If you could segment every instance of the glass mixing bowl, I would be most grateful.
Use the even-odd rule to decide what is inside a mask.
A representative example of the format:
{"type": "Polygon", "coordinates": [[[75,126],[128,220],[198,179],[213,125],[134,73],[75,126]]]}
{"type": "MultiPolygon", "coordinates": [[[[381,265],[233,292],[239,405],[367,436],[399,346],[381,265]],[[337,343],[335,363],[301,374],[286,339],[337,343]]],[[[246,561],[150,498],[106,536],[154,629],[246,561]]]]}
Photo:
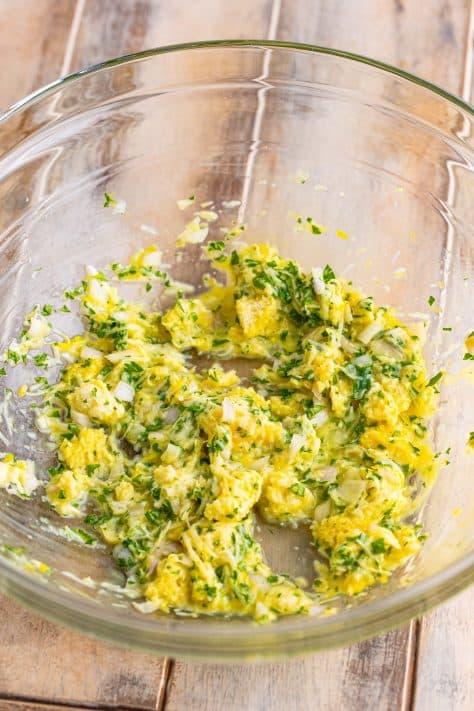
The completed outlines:
{"type": "MultiPolygon", "coordinates": [[[[118,590],[121,579],[105,550],[90,550],[59,536],[56,527],[68,523],[51,512],[38,493],[29,503],[0,491],[0,583],[3,591],[49,618],[112,641],[154,652],[216,659],[265,657],[332,647],[376,634],[419,614],[466,586],[474,577],[474,498],[472,494],[472,461],[466,456],[466,442],[474,421],[474,400],[469,373],[462,375],[463,338],[474,326],[471,283],[474,277],[472,109],[444,91],[403,72],[360,57],[316,47],[267,42],[234,41],[202,43],[157,49],[108,62],[58,81],[17,104],[0,119],[0,346],[4,349],[21,328],[23,317],[35,303],[59,303],[63,289],[81,280],[84,264],[102,265],[121,260],[156,240],[177,279],[199,283],[207,267],[197,246],[189,248],[181,262],[175,260],[174,242],[189,214],[178,211],[175,200],[195,194],[199,202],[214,200],[221,212],[210,238],[220,235],[219,227],[245,223],[242,240],[266,240],[307,267],[328,263],[378,300],[398,307],[408,321],[429,319],[426,355],[431,372],[451,371],[432,430],[437,452],[451,451],[422,514],[430,538],[406,572],[349,603],[340,600],[334,616],[286,618],[262,627],[250,621],[140,614],[118,590]],[[312,217],[329,228],[323,237],[295,231],[295,213],[312,217]],[[126,215],[102,208],[105,190],[127,201],[126,215]],[[26,560],[44,561],[53,570],[49,576],[38,575],[26,560]],[[4,544],[28,551],[18,558],[4,544]],[[350,239],[338,239],[335,230],[342,230],[350,239]],[[430,294],[436,298],[436,308],[427,305],[430,294]]],[[[263,525],[259,534],[275,569],[307,574],[311,557],[304,533],[284,528],[272,537],[263,525]]],[[[14,398],[9,404],[16,415],[17,429],[10,434],[3,422],[1,448],[35,456],[43,473],[49,456],[42,443],[28,439],[29,409],[14,398]]],[[[24,376],[16,369],[2,382],[15,390],[24,376]]]]}

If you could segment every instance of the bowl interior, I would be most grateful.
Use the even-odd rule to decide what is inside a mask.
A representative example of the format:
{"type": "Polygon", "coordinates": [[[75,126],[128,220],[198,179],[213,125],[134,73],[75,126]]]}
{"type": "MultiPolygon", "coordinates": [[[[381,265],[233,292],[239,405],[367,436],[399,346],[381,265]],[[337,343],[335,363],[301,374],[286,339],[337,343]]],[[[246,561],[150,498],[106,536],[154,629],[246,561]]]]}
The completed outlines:
{"type": "MultiPolygon", "coordinates": [[[[50,565],[53,573],[46,579],[24,571],[23,562],[0,548],[4,588],[49,615],[125,643],[177,654],[236,656],[290,651],[327,646],[383,629],[387,623],[420,611],[431,599],[454,590],[460,579],[449,584],[449,565],[466,577],[474,546],[474,505],[466,444],[474,417],[473,370],[463,358],[463,339],[474,327],[471,305],[474,256],[472,237],[472,115],[459,105],[408,79],[348,57],[275,46],[215,46],[152,54],[107,67],[66,82],[23,108],[0,124],[0,203],[0,345],[3,350],[18,333],[24,316],[35,303],[61,305],[63,290],[81,281],[84,265],[125,261],[138,249],[157,242],[175,278],[199,285],[209,265],[201,257],[200,247],[187,247],[183,261],[176,261],[175,239],[193,213],[179,211],[175,200],[195,194],[197,203],[213,200],[220,217],[211,227],[209,239],[220,239],[221,229],[245,225],[241,240],[269,242],[307,268],[328,263],[378,302],[396,306],[407,322],[426,321],[429,325],[425,355],[432,373],[447,371],[439,411],[432,423],[435,449],[449,459],[422,512],[429,539],[405,574],[355,600],[338,602],[341,612],[332,618],[281,619],[266,630],[244,620],[223,621],[140,615],[120,592],[121,577],[104,547],[93,551],[64,539],[58,531],[65,523],[38,496],[26,503],[0,491],[0,544],[28,549],[27,557],[50,565]],[[328,229],[321,237],[297,230],[297,215],[312,217],[328,229]],[[105,190],[127,201],[126,215],[102,208],[105,190]],[[408,581],[421,591],[415,595],[404,589],[408,581]]],[[[261,525],[258,530],[271,564],[281,572],[311,574],[312,556],[306,532],[261,525]]],[[[15,395],[8,405],[15,414],[15,432],[2,422],[0,450],[36,458],[43,475],[52,456],[43,442],[29,438],[33,411],[15,395]]],[[[62,313],[54,319],[55,327],[72,335],[81,328],[77,316],[62,313]]],[[[3,382],[14,391],[34,374],[18,367],[3,382]]],[[[160,293],[140,291],[141,301],[160,303],[160,293]]]]}

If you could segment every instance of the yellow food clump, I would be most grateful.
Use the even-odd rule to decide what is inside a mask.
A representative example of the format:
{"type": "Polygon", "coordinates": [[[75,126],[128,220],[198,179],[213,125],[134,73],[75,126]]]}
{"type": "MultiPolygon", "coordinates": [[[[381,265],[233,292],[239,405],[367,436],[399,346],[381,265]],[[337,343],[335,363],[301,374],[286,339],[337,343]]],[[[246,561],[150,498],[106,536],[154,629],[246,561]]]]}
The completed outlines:
{"type": "Polygon", "coordinates": [[[245,338],[252,338],[256,336],[270,336],[274,334],[278,328],[278,305],[275,299],[267,296],[260,296],[255,298],[247,297],[243,297],[237,300],[236,305],[237,316],[244,334],[245,338]]]}
{"type": "Polygon", "coordinates": [[[96,377],[84,383],[76,389],[68,396],[67,400],[73,411],[81,413],[96,422],[111,425],[121,420],[124,415],[124,407],[114,396],[103,382],[96,377]]]}
{"type": "Polygon", "coordinates": [[[29,498],[34,491],[40,484],[35,474],[35,463],[30,460],[17,460],[13,454],[7,452],[0,464],[0,488],[4,488],[15,493],[24,498],[29,498]]]}
{"type": "Polygon", "coordinates": [[[114,463],[115,457],[110,451],[107,445],[107,436],[102,429],[83,428],[71,439],[63,439],[59,448],[59,455],[60,459],[69,468],[74,470],[81,469],[85,469],[89,466],[100,465],[110,465],[114,463]]]}
{"type": "Polygon", "coordinates": [[[205,519],[189,527],[182,536],[183,553],[168,555],[159,563],[154,580],[145,588],[145,595],[157,608],[167,612],[172,608],[186,608],[191,606],[194,611],[209,614],[247,614],[262,622],[268,621],[280,615],[309,612],[312,600],[294,583],[279,576],[272,575],[269,568],[264,562],[261,548],[251,537],[252,524],[249,519],[241,523],[211,523],[205,519]]]}
{"type": "MultiPolygon", "coordinates": [[[[45,489],[51,505],[63,516],[81,517],[108,542],[129,586],[139,591],[152,609],[193,613],[252,616],[261,623],[286,614],[309,613],[317,600],[331,599],[335,594],[357,595],[374,583],[383,582],[419,549],[423,536],[419,527],[406,521],[416,504],[415,494],[435,480],[436,468],[425,418],[435,409],[438,377],[428,380],[420,338],[389,309],[378,305],[336,275],[328,265],[305,273],[295,261],[285,259],[268,244],[252,244],[233,251],[223,242],[209,242],[205,252],[225,281],[207,278],[208,290],[192,299],[180,295],[165,313],[150,312],[141,304],[124,301],[102,273],[89,272],[80,297],[86,328],[81,335],[56,345],[56,353],[69,359],[58,382],[47,389],[38,425],[57,445],[58,462],[45,489]],[[271,524],[309,527],[318,556],[317,577],[310,592],[288,577],[270,570],[254,534],[254,511],[271,524]],[[214,361],[238,357],[255,360],[250,380],[215,363],[202,369],[192,366],[189,355],[204,355],[214,361]]],[[[168,289],[172,281],[160,269],[161,257],[155,245],[135,256],[129,266],[112,265],[118,279],[162,280],[168,289]]],[[[180,244],[202,242],[208,231],[197,216],[180,237],[180,244]]],[[[0,482],[15,479],[20,463],[0,462],[0,482]]]]}

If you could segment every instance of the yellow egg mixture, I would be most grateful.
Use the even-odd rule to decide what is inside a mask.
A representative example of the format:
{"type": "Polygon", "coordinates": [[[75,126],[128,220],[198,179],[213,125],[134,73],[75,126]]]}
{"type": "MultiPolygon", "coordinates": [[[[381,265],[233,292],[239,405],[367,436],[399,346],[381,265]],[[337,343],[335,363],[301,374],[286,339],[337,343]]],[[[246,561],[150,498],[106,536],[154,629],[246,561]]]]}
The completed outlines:
{"type": "MultiPolygon", "coordinates": [[[[422,528],[406,521],[416,508],[415,492],[431,483],[437,471],[425,420],[434,410],[439,376],[428,379],[418,329],[401,323],[393,311],[354,290],[327,266],[305,274],[296,262],[282,258],[272,246],[255,243],[233,251],[223,242],[210,242],[204,251],[224,277],[221,284],[208,276],[207,291],[194,299],[179,295],[173,307],[163,313],[149,311],[139,303],[126,302],[103,273],[92,270],[77,291],[86,328],[82,334],[55,344],[56,353],[66,361],[57,384],[46,385],[37,425],[57,446],[57,466],[51,468],[46,490],[48,501],[62,517],[79,517],[111,546],[114,558],[126,576],[126,585],[140,592],[150,610],[249,615],[261,623],[286,614],[311,613],[317,602],[339,594],[356,595],[375,583],[382,583],[421,547],[422,528]],[[254,533],[256,510],[263,520],[277,525],[309,527],[314,547],[316,577],[309,593],[285,574],[270,569],[254,533]],[[218,363],[234,357],[255,360],[253,375],[246,380],[218,363]],[[205,354],[215,363],[204,371],[192,366],[190,354],[205,354]]],[[[19,462],[11,455],[0,462],[0,482],[29,497],[37,482],[30,462],[19,462]]],[[[157,248],[153,246],[135,256],[129,266],[111,265],[118,279],[168,279],[158,268],[157,248]]]]}

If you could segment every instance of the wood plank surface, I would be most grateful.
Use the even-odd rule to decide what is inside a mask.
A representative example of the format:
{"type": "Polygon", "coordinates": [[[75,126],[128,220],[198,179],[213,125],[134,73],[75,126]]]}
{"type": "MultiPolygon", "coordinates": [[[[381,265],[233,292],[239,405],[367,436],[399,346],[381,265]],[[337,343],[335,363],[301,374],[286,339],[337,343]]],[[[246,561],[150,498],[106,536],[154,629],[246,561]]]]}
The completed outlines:
{"type": "MultiPolygon", "coordinates": [[[[366,707],[379,710],[455,711],[474,708],[473,656],[465,654],[470,645],[469,623],[474,597],[470,591],[422,620],[418,641],[416,623],[378,638],[340,650],[283,663],[221,667],[175,662],[170,675],[166,699],[163,695],[167,664],[162,660],[116,649],[84,638],[46,622],[0,596],[0,711],[56,709],[56,703],[91,707],[187,709],[191,711],[238,710],[267,711],[318,709],[357,711],[366,707]]],[[[55,76],[122,54],[161,44],[224,37],[273,37],[332,46],[363,53],[411,70],[458,93],[462,92],[471,40],[468,20],[471,3],[467,0],[395,0],[385,4],[375,0],[341,0],[329,3],[318,0],[243,0],[234,4],[209,0],[60,0],[0,0],[0,38],[9,69],[0,79],[0,107],[4,107],[55,76]]]]}
{"type": "MultiPolygon", "coordinates": [[[[115,649],[96,641],[84,638],[42,620],[0,596],[0,609],[10,622],[0,627],[0,711],[16,708],[32,709],[37,701],[117,708],[149,709],[161,707],[161,699],[167,666],[165,660],[115,649]]],[[[243,0],[238,21],[227,12],[225,6],[209,1],[191,6],[186,2],[157,3],[145,1],[118,3],[113,0],[79,0],[70,7],[70,27],[66,22],[61,41],[58,35],[54,46],[58,49],[51,76],[43,76],[19,60],[19,70],[24,72],[25,80],[18,95],[9,95],[6,104],[62,73],[66,73],[120,54],[129,53],[154,45],[194,39],[198,37],[245,36],[252,27],[257,34],[265,34],[270,20],[271,1],[257,2],[243,0]]],[[[46,35],[50,8],[45,7],[38,17],[38,24],[42,19],[46,35]]],[[[18,12],[29,15],[23,1],[18,12]]],[[[32,29],[36,36],[41,33],[39,27],[34,23],[32,29]]],[[[28,43],[28,38],[22,35],[21,40],[28,43]]]]}
{"type": "Polygon", "coordinates": [[[2,697],[50,702],[111,707],[128,707],[136,709],[155,709],[163,686],[166,667],[164,660],[150,655],[145,655],[115,647],[80,635],[44,620],[1,596],[0,602],[1,636],[0,659],[0,711],[2,711],[2,697]]]}
{"type": "Polygon", "coordinates": [[[472,612],[474,608],[474,591],[472,588],[422,618],[420,625],[417,660],[417,671],[414,690],[413,711],[471,711],[474,707],[474,648],[472,632],[472,612]]]}
{"type": "MultiPolygon", "coordinates": [[[[0,595],[0,711],[18,708],[38,709],[38,701],[86,704],[102,704],[114,707],[153,709],[158,705],[167,664],[163,659],[127,652],[75,634],[44,621],[0,595]],[[33,699],[24,703],[18,699],[33,699]]],[[[84,7],[82,0],[63,0],[59,3],[54,0],[0,0],[0,34],[4,55],[9,57],[9,71],[4,73],[0,82],[0,107],[4,108],[28,93],[71,69],[72,50],[77,46],[77,32],[80,26],[84,7]]]]}
{"type": "Polygon", "coordinates": [[[283,2],[277,38],[288,40],[292,39],[346,50],[365,55],[397,66],[421,76],[459,94],[461,90],[471,2],[467,0],[392,0],[382,3],[375,0],[340,0],[336,2],[315,2],[311,0],[300,0],[296,2],[283,2]]]}
{"type": "MultiPolygon", "coordinates": [[[[416,673],[414,678],[412,711],[469,711],[474,708],[474,646],[472,634],[472,616],[474,608],[474,587],[472,587],[423,617],[419,623],[416,657],[416,673]]],[[[474,98],[474,63],[474,1],[470,9],[470,20],[466,30],[466,43],[464,69],[461,78],[459,93],[465,101],[472,103],[474,98]]]]}
{"type": "Polygon", "coordinates": [[[78,711],[84,708],[68,704],[67,706],[46,703],[46,704],[36,701],[31,702],[18,700],[7,699],[1,700],[0,698],[0,711],[63,711],[67,708],[67,711],[78,711]]]}
{"type": "Polygon", "coordinates": [[[54,0],[14,0],[0,0],[0,33],[2,50],[3,66],[7,65],[7,71],[3,70],[0,82],[0,110],[4,110],[10,105],[32,91],[56,79],[61,72],[65,48],[72,24],[77,0],[63,0],[59,3],[54,0]]]}
{"type": "Polygon", "coordinates": [[[285,711],[291,709],[297,711],[333,710],[344,711],[351,709],[359,711],[367,707],[379,711],[389,711],[406,708],[407,689],[400,673],[400,650],[410,643],[404,628],[378,638],[342,649],[283,662],[225,666],[193,664],[176,661],[172,669],[165,705],[166,711],[180,711],[185,708],[200,711],[243,711],[285,711]]]}
{"type": "MultiPolygon", "coordinates": [[[[186,708],[214,711],[223,708],[229,711],[242,707],[242,692],[246,693],[244,707],[256,711],[292,708],[304,711],[316,708],[358,711],[366,706],[370,708],[405,711],[412,707],[419,625],[414,621],[400,630],[345,649],[305,658],[299,661],[248,667],[236,666],[222,668],[176,662],[173,668],[167,696],[166,709],[171,711],[186,708]]],[[[357,3],[347,0],[335,3],[322,3],[311,0],[301,0],[297,3],[285,2],[281,4],[276,32],[276,39],[300,41],[339,48],[367,55],[417,73],[457,93],[462,93],[466,63],[470,3],[466,0],[441,3],[437,0],[420,3],[398,0],[383,7],[372,0],[361,0],[357,3]]],[[[423,647],[420,651],[424,664],[417,666],[428,686],[434,669],[429,669],[423,647]]],[[[457,676],[452,667],[447,677],[453,679],[457,676]]],[[[452,702],[458,703],[458,696],[452,692],[452,702]]],[[[425,698],[425,691],[420,691],[417,698],[425,698]]],[[[450,644],[456,644],[455,640],[449,635],[450,644]]]]}
{"type": "Polygon", "coordinates": [[[272,0],[243,0],[232,10],[228,3],[211,0],[192,2],[188,0],[128,0],[122,3],[115,0],[85,0],[81,23],[71,61],[70,72],[114,57],[161,45],[209,39],[230,38],[240,38],[251,36],[265,36],[271,16],[272,0]]]}

